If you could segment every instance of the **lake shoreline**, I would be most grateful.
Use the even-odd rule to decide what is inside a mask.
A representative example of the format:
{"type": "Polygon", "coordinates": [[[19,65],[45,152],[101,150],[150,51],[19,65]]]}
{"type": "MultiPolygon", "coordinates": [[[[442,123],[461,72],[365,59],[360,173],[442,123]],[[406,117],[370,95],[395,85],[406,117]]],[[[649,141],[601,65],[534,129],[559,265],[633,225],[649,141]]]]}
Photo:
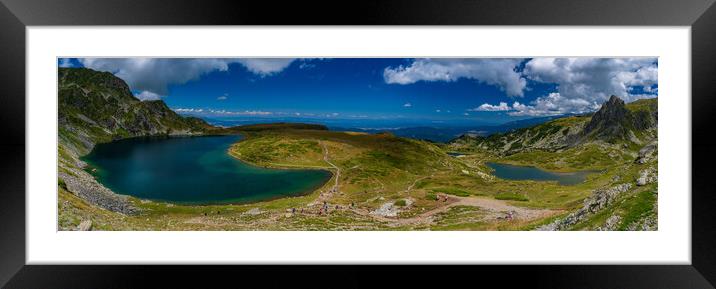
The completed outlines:
{"type": "Polygon", "coordinates": [[[604,172],[604,170],[579,170],[566,172],[562,171],[552,171],[540,168],[540,167],[529,165],[519,165],[503,162],[499,162],[489,161],[484,164],[491,169],[493,175],[498,178],[506,180],[519,181],[555,181],[560,185],[566,186],[579,184],[585,182],[591,174],[604,172]]]}
{"type": "MultiPolygon", "coordinates": [[[[94,146],[90,152],[80,157],[80,160],[87,165],[81,169],[85,172],[95,181],[113,193],[119,196],[135,199],[139,202],[143,202],[147,201],[159,203],[163,203],[181,206],[201,206],[224,205],[242,205],[266,202],[278,199],[286,198],[307,196],[318,191],[325,186],[334,178],[335,174],[327,168],[308,168],[299,167],[295,168],[279,167],[267,167],[254,164],[243,160],[230,152],[230,147],[246,138],[246,135],[241,133],[231,133],[229,134],[187,135],[176,136],[168,135],[140,136],[136,137],[119,139],[119,140],[98,144],[102,146],[113,143],[121,143],[125,141],[136,141],[141,142],[146,140],[153,141],[159,141],[173,139],[208,137],[227,137],[231,136],[242,137],[239,141],[230,140],[226,149],[222,149],[220,153],[231,160],[249,168],[249,172],[255,169],[304,172],[309,171],[318,171],[325,173],[325,177],[320,177],[321,180],[305,189],[290,193],[283,192],[275,196],[268,196],[263,194],[273,194],[268,191],[261,193],[224,200],[216,200],[186,201],[147,197],[131,194],[127,194],[115,188],[105,180],[99,174],[103,169],[101,165],[95,163],[91,159],[98,146],[94,146]]],[[[199,154],[211,153],[217,154],[210,149],[206,151],[200,151],[199,154]]],[[[270,185],[265,185],[270,183],[264,182],[263,187],[273,191],[270,185]]],[[[289,186],[295,186],[296,182],[291,182],[289,186]]],[[[291,178],[297,177],[285,176],[291,178]]],[[[269,175],[263,177],[271,177],[269,175]]],[[[252,190],[256,190],[255,186],[252,190]]]]}

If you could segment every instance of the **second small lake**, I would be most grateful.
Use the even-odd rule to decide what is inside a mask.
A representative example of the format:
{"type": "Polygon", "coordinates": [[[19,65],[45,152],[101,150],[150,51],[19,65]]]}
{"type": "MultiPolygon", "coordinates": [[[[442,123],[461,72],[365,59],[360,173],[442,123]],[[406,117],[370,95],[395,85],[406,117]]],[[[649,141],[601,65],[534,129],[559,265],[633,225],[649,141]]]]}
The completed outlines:
{"type": "Polygon", "coordinates": [[[574,185],[584,182],[589,174],[596,173],[596,171],[558,172],[553,172],[547,171],[531,166],[521,166],[488,162],[486,165],[493,169],[496,177],[509,180],[524,180],[547,181],[556,181],[561,185],[574,185]]]}
{"type": "Polygon", "coordinates": [[[139,198],[189,204],[245,203],[306,194],[318,188],[331,178],[331,172],[323,170],[293,169],[273,169],[257,167],[243,162],[230,156],[227,151],[232,144],[240,140],[240,136],[230,135],[224,136],[131,138],[97,145],[92,152],[81,159],[90,164],[90,171],[101,183],[117,193],[134,196],[139,198]]]}

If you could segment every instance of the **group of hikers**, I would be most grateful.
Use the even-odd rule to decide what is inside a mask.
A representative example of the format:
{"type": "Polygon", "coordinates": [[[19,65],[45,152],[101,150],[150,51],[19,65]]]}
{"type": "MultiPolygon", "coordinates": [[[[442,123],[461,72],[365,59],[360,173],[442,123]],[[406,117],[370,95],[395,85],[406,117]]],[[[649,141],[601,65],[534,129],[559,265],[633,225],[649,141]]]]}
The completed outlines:
{"type": "Polygon", "coordinates": [[[496,219],[513,220],[514,216],[516,213],[515,211],[511,210],[509,211],[507,211],[506,215],[503,217],[499,217],[496,219]]]}
{"type": "Polygon", "coordinates": [[[438,201],[447,202],[448,200],[448,196],[446,195],[440,194],[436,196],[436,201],[438,201]]]}

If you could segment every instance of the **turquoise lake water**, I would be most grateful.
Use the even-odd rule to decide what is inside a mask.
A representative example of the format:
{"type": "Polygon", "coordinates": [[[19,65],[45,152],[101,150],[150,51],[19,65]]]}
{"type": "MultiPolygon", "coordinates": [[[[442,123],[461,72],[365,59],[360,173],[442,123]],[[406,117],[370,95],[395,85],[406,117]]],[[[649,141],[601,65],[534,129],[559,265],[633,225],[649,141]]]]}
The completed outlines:
{"type": "Polygon", "coordinates": [[[584,182],[589,174],[595,173],[598,171],[586,171],[568,172],[564,173],[560,172],[550,172],[535,167],[527,166],[521,166],[488,162],[487,165],[494,170],[493,174],[499,178],[510,180],[524,180],[547,181],[556,181],[561,185],[574,185],[584,182]]]}
{"type": "Polygon", "coordinates": [[[240,161],[230,156],[227,152],[230,145],[241,139],[240,135],[226,136],[176,137],[154,137],[126,139],[97,145],[90,154],[82,158],[90,165],[89,171],[104,185],[117,193],[147,199],[192,204],[245,203],[306,194],[320,187],[332,177],[330,171],[302,169],[271,169],[257,167],[240,161]]]}

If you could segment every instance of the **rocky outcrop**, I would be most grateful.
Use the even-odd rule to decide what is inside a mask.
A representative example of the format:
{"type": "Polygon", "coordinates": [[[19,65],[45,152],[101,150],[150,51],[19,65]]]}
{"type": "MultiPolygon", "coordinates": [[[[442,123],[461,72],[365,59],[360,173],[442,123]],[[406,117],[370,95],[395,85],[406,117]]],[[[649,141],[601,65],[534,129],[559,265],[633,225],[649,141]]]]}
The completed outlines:
{"type": "Polygon", "coordinates": [[[73,171],[72,175],[62,172],[59,173],[59,178],[63,181],[66,190],[88,202],[95,205],[108,210],[129,215],[139,212],[129,201],[126,196],[116,194],[99,183],[90,175],[83,171],[73,171]]]}
{"type": "Polygon", "coordinates": [[[604,225],[597,228],[597,231],[612,231],[616,230],[618,226],[622,219],[621,216],[617,215],[611,215],[606,221],[604,225]]]}
{"type": "Polygon", "coordinates": [[[655,139],[654,141],[650,143],[645,146],[638,152],[638,156],[636,160],[635,159],[635,163],[640,164],[645,164],[651,161],[656,158],[657,154],[658,147],[658,143],[655,139]]]}
{"type": "MultiPolygon", "coordinates": [[[[654,231],[658,229],[658,219],[656,214],[654,214],[646,217],[636,222],[632,223],[627,226],[626,230],[633,231],[654,231]]],[[[655,203],[655,207],[654,211],[657,211],[656,207],[657,205],[655,203]]]]}
{"type": "Polygon", "coordinates": [[[258,208],[253,208],[243,213],[243,215],[249,215],[253,216],[258,215],[262,213],[264,213],[258,208]]]}
{"type": "Polygon", "coordinates": [[[590,121],[585,127],[583,133],[585,138],[597,139],[612,142],[619,140],[628,140],[637,143],[641,142],[635,132],[645,131],[656,127],[657,119],[656,100],[642,100],[635,102],[628,107],[623,100],[616,96],[612,95],[609,100],[602,105],[598,111],[593,114],[590,121]]]}
{"type": "Polygon", "coordinates": [[[600,211],[609,205],[621,194],[627,191],[634,186],[630,183],[625,183],[609,188],[595,190],[591,196],[584,200],[583,207],[570,214],[566,217],[549,224],[540,227],[536,230],[545,231],[551,231],[568,229],[572,226],[584,220],[589,216],[600,211]]]}
{"type": "Polygon", "coordinates": [[[640,171],[638,178],[636,180],[636,185],[638,186],[642,186],[653,183],[658,181],[658,176],[656,170],[652,167],[648,168],[640,171]]]}
{"type": "Polygon", "coordinates": [[[370,212],[371,215],[375,215],[385,217],[396,217],[399,210],[398,209],[393,203],[384,203],[382,206],[375,210],[370,212]]]}
{"type": "Polygon", "coordinates": [[[90,231],[92,228],[92,221],[90,220],[84,220],[78,225],[77,230],[80,231],[90,231]]]}
{"type": "Polygon", "coordinates": [[[629,129],[626,124],[630,121],[631,116],[630,111],[626,109],[624,101],[616,96],[612,95],[608,101],[604,103],[598,111],[592,116],[590,122],[584,127],[584,135],[592,135],[598,138],[602,138],[610,140],[616,138],[623,137],[627,137],[629,129]]]}

